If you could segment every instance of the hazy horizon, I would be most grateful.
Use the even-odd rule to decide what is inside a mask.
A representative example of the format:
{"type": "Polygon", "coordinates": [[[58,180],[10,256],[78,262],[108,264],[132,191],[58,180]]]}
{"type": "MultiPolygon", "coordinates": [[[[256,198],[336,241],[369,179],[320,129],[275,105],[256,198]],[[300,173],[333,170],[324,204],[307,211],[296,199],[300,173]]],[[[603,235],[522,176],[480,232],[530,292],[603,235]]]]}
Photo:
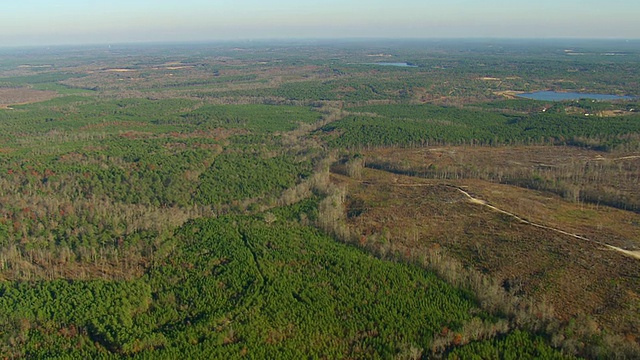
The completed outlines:
{"type": "Polygon", "coordinates": [[[572,0],[527,2],[495,0],[479,3],[468,0],[453,0],[446,3],[410,0],[391,2],[378,0],[341,2],[335,0],[305,1],[277,0],[267,4],[256,0],[244,0],[241,4],[217,1],[211,2],[202,0],[164,1],[139,0],[135,1],[114,0],[103,3],[75,0],[46,1],[42,0],[25,0],[6,4],[0,18],[0,47],[99,44],[207,42],[245,40],[328,39],[387,38],[418,39],[500,38],[509,39],[640,39],[640,23],[636,18],[640,10],[640,3],[623,0],[611,0],[606,3],[593,0],[572,0]]]}

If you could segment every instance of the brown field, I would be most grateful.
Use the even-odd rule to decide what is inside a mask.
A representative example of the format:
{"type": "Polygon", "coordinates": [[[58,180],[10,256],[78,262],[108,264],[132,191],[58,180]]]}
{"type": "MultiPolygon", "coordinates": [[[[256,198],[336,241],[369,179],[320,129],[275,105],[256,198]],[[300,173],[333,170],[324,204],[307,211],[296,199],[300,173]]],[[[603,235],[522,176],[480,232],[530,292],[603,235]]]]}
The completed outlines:
{"type": "Polygon", "coordinates": [[[506,98],[510,99],[514,99],[520,94],[524,92],[520,91],[517,91],[508,90],[504,91],[497,91],[493,93],[496,95],[503,96],[506,98]]]}
{"type": "Polygon", "coordinates": [[[47,91],[24,88],[0,88],[0,109],[10,109],[10,105],[16,105],[25,104],[43,101],[51,99],[57,96],[57,93],[53,91],[47,91]]]}
{"type": "Polygon", "coordinates": [[[452,147],[407,149],[391,148],[371,150],[366,153],[368,165],[398,173],[416,175],[420,177],[456,179],[478,179],[552,192],[574,202],[584,202],[609,205],[628,210],[640,211],[640,155],[636,152],[606,153],[573,147],[525,146],[513,147],[452,147]]]}
{"type": "MultiPolygon", "coordinates": [[[[640,332],[640,259],[634,256],[640,248],[640,214],[600,205],[569,201],[556,194],[476,178],[456,179],[427,179],[368,168],[363,170],[361,179],[357,180],[340,174],[345,170],[334,166],[333,180],[347,187],[346,211],[348,226],[363,236],[362,240],[383,236],[389,242],[386,246],[407,252],[406,256],[432,249],[443,249],[449,256],[496,279],[515,294],[525,296],[551,305],[560,320],[586,316],[592,318],[603,328],[632,337],[640,332]],[[632,251],[625,254],[613,248],[632,251]],[[465,192],[477,200],[473,201],[465,192]]],[[[444,148],[440,149],[383,149],[365,153],[366,159],[387,157],[404,160],[404,169],[427,167],[435,161],[441,166],[477,162],[480,167],[484,161],[505,152],[512,153],[494,164],[498,166],[520,159],[514,166],[531,166],[540,162],[556,164],[562,160],[607,161],[594,159],[597,154],[577,149],[559,152],[557,148],[540,148],[537,154],[530,148],[444,148]],[[496,151],[492,156],[482,153],[496,151]]]]}

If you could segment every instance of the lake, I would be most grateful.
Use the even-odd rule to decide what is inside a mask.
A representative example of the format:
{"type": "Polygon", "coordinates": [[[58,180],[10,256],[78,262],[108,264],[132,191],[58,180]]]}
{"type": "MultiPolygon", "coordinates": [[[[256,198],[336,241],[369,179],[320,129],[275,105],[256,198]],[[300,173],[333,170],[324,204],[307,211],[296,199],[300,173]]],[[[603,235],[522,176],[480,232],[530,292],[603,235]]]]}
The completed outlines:
{"type": "Polygon", "coordinates": [[[404,62],[378,62],[376,63],[369,63],[369,65],[391,66],[400,67],[410,67],[415,68],[419,66],[414,65],[404,62]]]}
{"type": "Polygon", "coordinates": [[[582,99],[605,100],[631,100],[635,97],[627,96],[621,96],[608,94],[586,93],[565,92],[547,91],[537,91],[537,92],[517,94],[518,98],[519,97],[536,100],[549,101],[554,101],[577,100],[582,99]]]}

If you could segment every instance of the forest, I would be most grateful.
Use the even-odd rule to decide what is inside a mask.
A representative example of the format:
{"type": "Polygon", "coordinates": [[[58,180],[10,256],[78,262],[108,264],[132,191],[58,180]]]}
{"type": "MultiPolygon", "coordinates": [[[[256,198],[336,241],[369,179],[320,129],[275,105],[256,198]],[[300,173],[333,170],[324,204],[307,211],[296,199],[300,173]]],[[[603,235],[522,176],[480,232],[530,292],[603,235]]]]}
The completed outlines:
{"type": "Polygon", "coordinates": [[[508,41],[363,40],[354,42],[134,45],[0,49],[0,357],[11,359],[32,358],[347,358],[415,359],[632,358],[640,357],[640,111],[640,44],[612,40],[516,43],[508,41]],[[518,94],[540,90],[627,95],[631,99],[546,101],[518,98],[518,94]],[[625,56],[604,56],[611,51],[624,51],[625,56]],[[383,66],[378,63],[399,63],[413,66],[383,66]]]}

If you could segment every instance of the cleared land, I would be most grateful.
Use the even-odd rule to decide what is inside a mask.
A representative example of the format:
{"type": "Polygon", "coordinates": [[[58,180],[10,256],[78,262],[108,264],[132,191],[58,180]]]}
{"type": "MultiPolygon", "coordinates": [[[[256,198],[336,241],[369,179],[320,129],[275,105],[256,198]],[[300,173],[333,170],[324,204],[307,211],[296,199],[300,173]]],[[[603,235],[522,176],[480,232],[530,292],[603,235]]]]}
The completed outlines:
{"type": "MultiPolygon", "coordinates": [[[[346,213],[349,226],[364,236],[361,241],[379,241],[385,238],[378,246],[409,256],[439,249],[463,263],[495,278],[508,290],[517,295],[530,296],[537,301],[551,304],[558,317],[565,320],[587,316],[595,320],[600,327],[633,337],[640,332],[640,320],[637,316],[640,306],[640,269],[637,256],[640,245],[640,222],[636,213],[582,202],[573,202],[553,193],[479,179],[458,179],[450,175],[446,178],[428,179],[396,173],[368,168],[364,169],[360,181],[341,174],[344,170],[334,166],[334,181],[347,187],[346,213]]],[[[537,154],[530,149],[476,148],[449,147],[436,149],[378,149],[365,154],[379,162],[385,156],[403,160],[403,171],[416,173],[418,167],[441,166],[447,162],[453,167],[455,156],[466,159],[466,164],[476,163],[484,155],[485,159],[508,152],[520,160],[519,166],[525,167],[525,162],[537,162],[554,153],[552,148],[540,148],[537,154]]],[[[614,159],[594,161],[594,154],[583,150],[555,151],[556,157],[545,162],[557,163],[559,159],[580,155],[583,160],[598,163],[614,159]]],[[[503,156],[502,162],[513,161],[509,156],[503,156]]],[[[636,160],[625,156],[628,162],[636,160]]]]}
{"type": "Polygon", "coordinates": [[[51,91],[37,90],[25,88],[0,88],[0,109],[10,109],[10,105],[15,105],[33,103],[48,100],[58,96],[58,92],[51,91]]]}
{"type": "Polygon", "coordinates": [[[605,153],[584,148],[547,146],[515,146],[493,147],[452,146],[410,149],[382,148],[366,152],[368,166],[420,177],[443,179],[479,179],[522,187],[552,192],[570,201],[612,206],[629,210],[640,210],[640,158],[636,152],[605,153]]]}

